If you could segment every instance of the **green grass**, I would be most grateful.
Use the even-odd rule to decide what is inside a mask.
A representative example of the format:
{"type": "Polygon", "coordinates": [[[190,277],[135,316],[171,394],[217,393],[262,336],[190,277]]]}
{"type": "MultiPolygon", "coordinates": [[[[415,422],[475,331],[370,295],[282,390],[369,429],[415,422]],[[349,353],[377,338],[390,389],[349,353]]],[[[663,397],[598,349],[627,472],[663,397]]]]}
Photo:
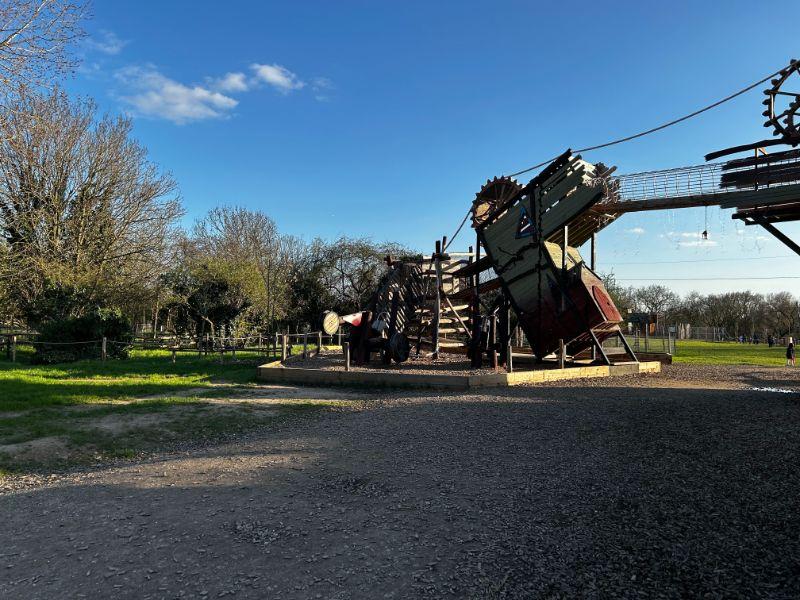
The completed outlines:
{"type": "MultiPolygon", "coordinates": [[[[227,352],[221,364],[219,354],[206,357],[187,352],[179,353],[175,364],[168,350],[133,350],[128,360],[89,360],[46,366],[31,364],[32,348],[20,346],[15,364],[0,356],[0,447],[54,438],[58,443],[49,455],[31,457],[29,450],[0,451],[0,479],[11,473],[58,468],[110,457],[132,457],[185,440],[212,441],[268,424],[277,419],[300,416],[330,407],[334,402],[292,400],[261,405],[235,402],[236,395],[255,381],[256,367],[275,358],[252,351],[237,351],[235,359],[227,352]],[[210,402],[209,397],[231,397],[231,402],[222,406],[210,402]],[[106,416],[123,425],[115,429],[101,426],[106,416]],[[224,387],[208,387],[213,383],[225,383],[224,387]]],[[[293,347],[295,355],[302,347],[293,347]]]]}
{"type": "Polygon", "coordinates": [[[678,340],[673,362],[679,364],[750,365],[759,366],[781,366],[785,364],[785,348],[776,346],[770,349],[766,343],[754,344],[741,344],[733,342],[708,342],[693,340],[678,340]]]}
{"type": "Polygon", "coordinates": [[[219,356],[200,357],[194,353],[180,353],[173,365],[170,352],[165,350],[133,350],[129,359],[105,361],[89,360],[45,366],[30,364],[30,350],[23,346],[17,356],[18,362],[0,361],[0,412],[58,405],[85,404],[179,392],[208,385],[215,381],[245,383],[255,381],[255,367],[270,359],[255,352],[238,352],[235,360],[228,353],[221,365],[219,356]]]}

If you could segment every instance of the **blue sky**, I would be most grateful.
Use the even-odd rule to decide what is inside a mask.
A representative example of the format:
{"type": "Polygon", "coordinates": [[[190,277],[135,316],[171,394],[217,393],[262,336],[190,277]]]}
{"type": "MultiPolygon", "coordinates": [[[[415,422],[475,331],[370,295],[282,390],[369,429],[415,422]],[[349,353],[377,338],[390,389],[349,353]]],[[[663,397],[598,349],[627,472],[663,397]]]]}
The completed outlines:
{"type": "MultiPolygon", "coordinates": [[[[177,178],[190,222],[218,204],[240,205],[267,212],[285,232],[306,238],[354,235],[397,241],[428,252],[436,238],[452,234],[482,183],[494,175],[516,171],[572,147],[588,146],[650,127],[696,109],[765,76],[800,54],[795,25],[781,2],[538,2],[245,2],[97,0],[81,68],[67,84],[69,91],[94,97],[105,112],[129,112],[135,119],[135,134],[149,149],[153,160],[177,178]]],[[[708,210],[709,243],[698,245],[697,236],[706,226],[705,211],[698,209],[625,216],[599,235],[599,267],[633,286],[664,280],[678,291],[800,290],[800,258],[759,229],[743,227],[730,219],[730,211],[708,210]],[[771,277],[799,277],[785,280],[711,280],[715,277],[771,277]]],[[[764,138],[760,88],[712,112],[648,138],[585,155],[587,159],[617,165],[619,173],[701,164],[707,151],[764,138]]],[[[472,244],[471,231],[465,231],[454,247],[472,244]]],[[[784,230],[800,237],[800,226],[791,225],[784,230]]]]}

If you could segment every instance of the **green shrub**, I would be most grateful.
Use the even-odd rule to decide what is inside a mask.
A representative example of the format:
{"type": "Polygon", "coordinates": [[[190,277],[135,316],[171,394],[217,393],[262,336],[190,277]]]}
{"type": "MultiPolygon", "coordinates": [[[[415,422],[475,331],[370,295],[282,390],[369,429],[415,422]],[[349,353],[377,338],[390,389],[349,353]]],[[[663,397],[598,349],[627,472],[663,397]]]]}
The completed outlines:
{"type": "Polygon", "coordinates": [[[41,327],[32,361],[36,364],[49,364],[72,361],[89,358],[97,358],[101,357],[102,337],[107,338],[107,357],[123,359],[128,357],[128,349],[126,345],[132,338],[131,325],[118,310],[108,309],[100,309],[87,315],[51,321],[41,327]]]}

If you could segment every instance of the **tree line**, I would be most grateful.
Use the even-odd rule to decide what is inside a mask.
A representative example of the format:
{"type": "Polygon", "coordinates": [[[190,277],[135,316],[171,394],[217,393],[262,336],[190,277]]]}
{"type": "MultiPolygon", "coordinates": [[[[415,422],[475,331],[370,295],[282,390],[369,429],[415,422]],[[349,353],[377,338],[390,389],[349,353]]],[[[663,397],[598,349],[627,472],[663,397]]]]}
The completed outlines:
{"type": "Polygon", "coordinates": [[[114,309],[140,327],[179,334],[242,336],[258,331],[301,330],[316,326],[324,309],[351,312],[365,306],[383,274],[385,255],[405,252],[399,245],[345,237],[330,241],[316,239],[310,242],[282,233],[267,214],[234,206],[216,207],[188,228],[179,227],[184,210],[173,179],[150,161],[145,148],[132,138],[129,118],[100,115],[92,100],[70,99],[60,88],[45,94],[23,87],[6,96],[7,113],[0,127],[0,320],[39,329],[51,321],[75,319],[96,311],[114,309]]]}
{"type": "Polygon", "coordinates": [[[714,294],[704,294],[694,291],[681,296],[663,285],[656,284],[637,288],[620,286],[612,274],[606,274],[605,279],[609,292],[623,315],[639,312],[658,315],[659,323],[666,325],[685,323],[695,326],[702,326],[724,328],[728,335],[732,337],[759,335],[764,340],[768,334],[783,336],[792,333],[800,333],[800,299],[785,291],[767,294],[762,294],[749,291],[739,291],[714,294]]]}

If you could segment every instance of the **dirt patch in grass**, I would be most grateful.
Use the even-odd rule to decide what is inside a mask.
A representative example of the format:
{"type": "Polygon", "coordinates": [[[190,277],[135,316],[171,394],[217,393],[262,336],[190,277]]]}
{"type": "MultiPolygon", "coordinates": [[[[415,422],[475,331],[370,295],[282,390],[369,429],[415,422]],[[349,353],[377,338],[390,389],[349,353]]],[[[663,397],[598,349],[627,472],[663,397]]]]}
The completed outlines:
{"type": "Polygon", "coordinates": [[[132,458],[151,452],[170,448],[180,443],[207,444],[307,413],[339,406],[352,399],[343,393],[278,386],[242,386],[220,385],[204,391],[209,396],[151,396],[99,404],[31,409],[0,414],[0,470],[19,473],[50,471],[111,458],[132,458]]]}
{"type": "Polygon", "coordinates": [[[61,461],[67,459],[70,454],[68,440],[60,436],[49,436],[24,442],[10,444],[0,445],[0,459],[22,463],[31,463],[61,461]]]}

